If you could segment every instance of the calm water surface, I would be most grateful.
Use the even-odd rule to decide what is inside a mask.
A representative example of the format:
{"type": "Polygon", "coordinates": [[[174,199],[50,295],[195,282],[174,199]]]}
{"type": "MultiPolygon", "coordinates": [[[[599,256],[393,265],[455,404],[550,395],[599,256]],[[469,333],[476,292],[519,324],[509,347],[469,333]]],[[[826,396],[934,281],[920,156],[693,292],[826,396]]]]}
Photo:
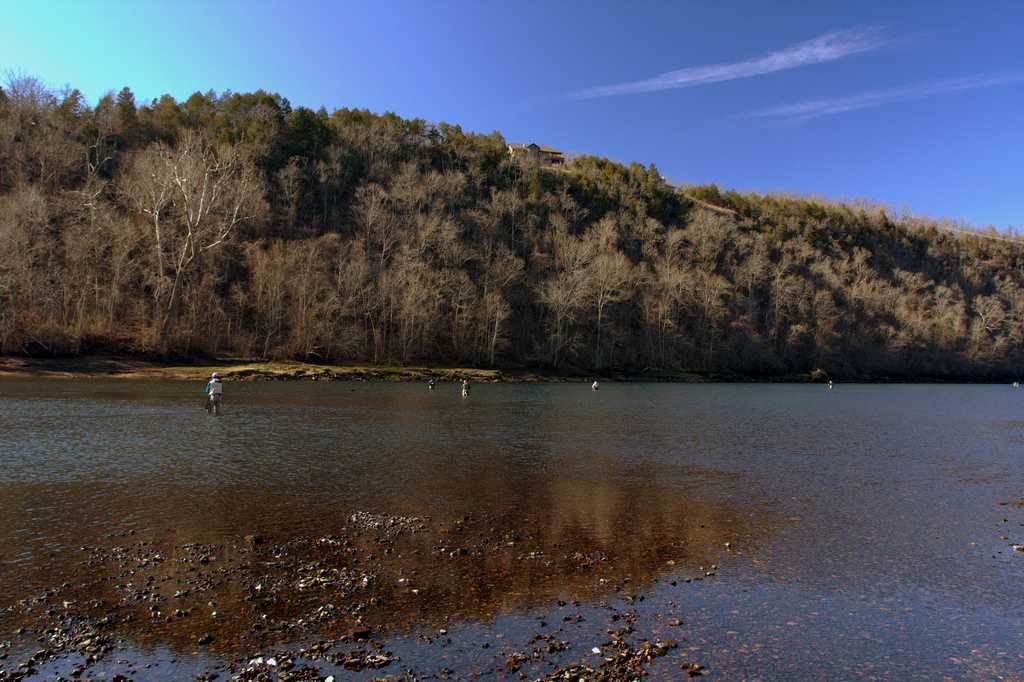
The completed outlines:
{"type": "MultiPolygon", "coordinates": [[[[1019,588],[1024,558],[1009,545],[1024,542],[1024,510],[1012,505],[1024,496],[1024,392],[1001,386],[838,386],[829,393],[820,385],[685,385],[605,384],[597,394],[582,385],[476,385],[470,400],[461,400],[453,384],[430,392],[414,384],[229,383],[221,418],[208,417],[202,409],[201,386],[178,382],[2,380],[0,390],[0,608],[19,599],[28,588],[55,579],[53,555],[127,531],[169,534],[183,542],[211,542],[250,533],[321,532],[336,513],[355,509],[439,517],[482,511],[513,516],[530,532],[635,558],[637,574],[665,572],[647,550],[670,534],[706,549],[730,543],[717,576],[681,592],[652,581],[639,619],[657,633],[657,616],[674,607],[686,622],[685,646],[722,677],[1024,679],[1024,591],[1019,588]]],[[[510,627],[544,609],[551,592],[511,580],[497,610],[461,621],[467,640],[510,627]]],[[[416,648],[409,643],[402,660],[416,661],[416,648]]]]}

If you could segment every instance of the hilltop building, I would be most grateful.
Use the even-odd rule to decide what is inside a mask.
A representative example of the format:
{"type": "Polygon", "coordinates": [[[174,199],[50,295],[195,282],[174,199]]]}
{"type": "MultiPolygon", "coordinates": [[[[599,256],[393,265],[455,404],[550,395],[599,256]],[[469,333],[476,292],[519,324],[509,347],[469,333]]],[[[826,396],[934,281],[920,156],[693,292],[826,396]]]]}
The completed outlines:
{"type": "Polygon", "coordinates": [[[541,146],[534,143],[528,144],[508,144],[508,152],[511,158],[516,159],[525,159],[534,160],[543,165],[556,166],[562,165],[566,162],[563,153],[559,150],[549,147],[541,146]]]}

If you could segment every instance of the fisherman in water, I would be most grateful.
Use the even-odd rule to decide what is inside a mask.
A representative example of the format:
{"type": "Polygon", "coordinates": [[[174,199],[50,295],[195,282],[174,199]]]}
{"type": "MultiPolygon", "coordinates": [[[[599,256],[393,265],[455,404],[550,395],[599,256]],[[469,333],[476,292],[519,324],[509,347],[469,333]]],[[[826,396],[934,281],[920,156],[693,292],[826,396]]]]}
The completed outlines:
{"type": "Polygon", "coordinates": [[[462,383],[462,398],[469,398],[470,388],[470,384],[468,379],[464,379],[462,383]]]}
{"type": "Polygon", "coordinates": [[[207,412],[215,415],[219,415],[221,400],[223,393],[223,383],[218,372],[214,372],[211,377],[204,390],[208,398],[206,406],[207,412]]]}
{"type": "Polygon", "coordinates": [[[434,378],[430,378],[427,383],[428,390],[433,390],[435,386],[435,380],[434,378]]]}

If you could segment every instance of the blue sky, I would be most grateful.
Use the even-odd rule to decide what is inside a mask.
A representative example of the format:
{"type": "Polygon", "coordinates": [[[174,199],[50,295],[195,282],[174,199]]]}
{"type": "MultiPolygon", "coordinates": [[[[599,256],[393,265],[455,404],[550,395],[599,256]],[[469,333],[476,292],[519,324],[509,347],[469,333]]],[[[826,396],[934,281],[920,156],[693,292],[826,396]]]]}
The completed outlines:
{"type": "Polygon", "coordinates": [[[181,99],[198,90],[277,90],[295,105],[366,108],[458,124],[478,132],[500,131],[511,141],[532,141],[627,162],[655,163],[665,176],[677,182],[710,183],[741,190],[782,191],[841,199],[867,198],[920,214],[965,219],[978,225],[1024,226],[1024,2],[721,2],[283,2],[183,1],[31,2],[0,0],[0,68],[37,76],[53,87],[71,83],[94,101],[106,91],[129,85],[141,102],[168,92],[181,99]]]}

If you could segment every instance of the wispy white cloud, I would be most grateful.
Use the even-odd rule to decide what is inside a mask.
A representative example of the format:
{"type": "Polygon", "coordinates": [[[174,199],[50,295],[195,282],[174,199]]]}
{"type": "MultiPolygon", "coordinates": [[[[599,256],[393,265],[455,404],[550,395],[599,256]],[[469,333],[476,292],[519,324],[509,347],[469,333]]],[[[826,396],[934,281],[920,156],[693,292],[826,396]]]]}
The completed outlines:
{"type": "Polygon", "coordinates": [[[868,27],[829,32],[811,40],[787,47],[760,57],[740,62],[697,66],[669,72],[644,80],[588,88],[572,93],[572,97],[583,99],[650,92],[669,89],[690,87],[757,76],[814,64],[832,61],[846,57],[879,49],[890,42],[882,28],[868,27]]]}
{"type": "Polygon", "coordinates": [[[807,100],[791,104],[768,108],[748,113],[746,117],[771,117],[803,120],[860,109],[881,106],[892,102],[960,92],[976,89],[1010,84],[1024,81],[1024,72],[1011,74],[981,75],[933,81],[902,87],[876,90],[838,97],[807,100]]]}

